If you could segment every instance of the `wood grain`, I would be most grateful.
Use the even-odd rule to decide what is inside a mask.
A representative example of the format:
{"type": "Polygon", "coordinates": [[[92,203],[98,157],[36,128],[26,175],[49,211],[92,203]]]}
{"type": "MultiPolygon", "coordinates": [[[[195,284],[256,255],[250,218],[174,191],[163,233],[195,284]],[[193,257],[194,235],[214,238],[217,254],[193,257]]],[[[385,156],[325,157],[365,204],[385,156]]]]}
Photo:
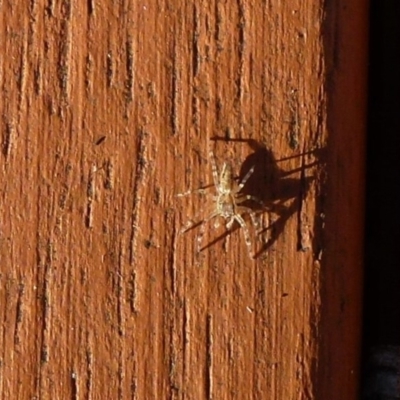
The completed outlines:
{"type": "Polygon", "coordinates": [[[161,2],[40,0],[29,2],[1,2],[0,73],[1,144],[0,239],[1,396],[8,399],[354,399],[357,390],[360,331],[366,62],[367,4],[361,0],[326,2],[305,1],[161,2]],[[242,231],[237,225],[227,233],[223,224],[206,223],[202,253],[196,254],[196,242],[200,226],[182,235],[179,231],[192,216],[206,217],[213,199],[203,194],[179,198],[176,194],[213,183],[208,151],[213,150],[219,166],[228,161],[241,178],[254,165],[255,171],[244,191],[263,199],[265,210],[258,210],[263,228],[259,235],[247,221],[257,258],[249,258],[242,231]]]}

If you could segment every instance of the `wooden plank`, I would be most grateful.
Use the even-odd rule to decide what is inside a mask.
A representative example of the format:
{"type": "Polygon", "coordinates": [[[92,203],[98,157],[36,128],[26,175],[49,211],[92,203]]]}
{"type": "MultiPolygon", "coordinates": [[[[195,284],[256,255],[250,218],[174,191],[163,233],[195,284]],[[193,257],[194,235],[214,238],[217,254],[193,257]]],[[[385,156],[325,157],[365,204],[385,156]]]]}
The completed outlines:
{"type": "Polygon", "coordinates": [[[54,2],[1,3],[1,97],[2,133],[0,214],[1,228],[0,254],[2,259],[0,305],[2,323],[0,392],[4,398],[207,399],[353,399],[357,390],[360,329],[361,257],[365,113],[366,33],[367,9],[365,1],[324,3],[311,1],[263,2],[239,0],[235,2],[129,2],[125,1],[54,2]],[[250,215],[244,215],[256,259],[249,257],[243,230],[236,222],[227,234],[223,217],[218,228],[213,220],[204,224],[203,251],[197,253],[200,226],[182,235],[180,230],[197,212],[204,219],[216,204],[205,192],[178,198],[177,194],[212,183],[209,150],[214,153],[219,167],[228,162],[240,178],[255,167],[243,191],[262,199],[265,210],[250,202],[262,222],[260,234],[251,225],[250,215]]]}

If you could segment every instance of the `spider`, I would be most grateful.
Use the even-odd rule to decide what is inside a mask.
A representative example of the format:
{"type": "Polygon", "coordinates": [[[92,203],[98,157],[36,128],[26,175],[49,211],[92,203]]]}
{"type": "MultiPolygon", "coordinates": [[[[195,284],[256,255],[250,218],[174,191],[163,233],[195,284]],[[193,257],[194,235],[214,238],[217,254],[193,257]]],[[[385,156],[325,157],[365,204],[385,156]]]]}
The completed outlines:
{"type": "MultiPolygon", "coordinates": [[[[249,230],[243,217],[243,214],[249,214],[256,231],[260,230],[256,220],[255,211],[249,207],[242,204],[248,200],[256,202],[262,206],[262,202],[254,196],[248,195],[241,192],[245,184],[254,171],[254,165],[246,174],[235,188],[235,179],[233,175],[232,166],[225,161],[220,172],[218,170],[213,152],[210,151],[209,156],[211,161],[212,173],[216,194],[212,196],[213,202],[213,211],[204,218],[196,222],[189,220],[187,224],[181,229],[180,233],[184,233],[194,227],[201,225],[200,232],[197,238],[197,252],[201,251],[201,243],[205,228],[205,224],[211,220],[218,217],[223,217],[226,221],[226,229],[230,230],[235,221],[239,224],[243,231],[245,241],[250,258],[254,258],[252,251],[252,245],[249,230]]],[[[176,195],[180,197],[186,196],[195,193],[203,193],[206,188],[201,188],[176,195]]],[[[214,225],[217,229],[219,222],[217,219],[214,225]]]]}

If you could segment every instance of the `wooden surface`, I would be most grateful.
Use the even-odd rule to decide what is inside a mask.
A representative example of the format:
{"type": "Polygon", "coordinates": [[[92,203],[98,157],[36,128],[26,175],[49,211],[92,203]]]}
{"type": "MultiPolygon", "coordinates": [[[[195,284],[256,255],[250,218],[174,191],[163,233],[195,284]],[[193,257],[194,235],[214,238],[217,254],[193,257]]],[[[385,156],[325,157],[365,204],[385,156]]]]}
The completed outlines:
{"type": "Polygon", "coordinates": [[[357,390],[360,329],[364,135],[365,131],[367,4],[361,0],[328,2],[310,1],[164,2],[82,1],[1,2],[0,69],[1,94],[0,286],[1,347],[0,393],[4,399],[342,399],[354,399],[357,390]],[[262,231],[258,236],[247,215],[246,221],[257,257],[250,259],[241,228],[236,224],[227,235],[222,218],[219,227],[207,222],[200,255],[196,251],[200,226],[182,235],[180,230],[193,215],[207,216],[214,199],[201,193],[181,198],[175,194],[213,183],[208,151],[213,150],[219,166],[228,161],[240,178],[253,166],[256,170],[243,191],[263,200],[265,211],[252,204],[262,221],[262,231]]]}

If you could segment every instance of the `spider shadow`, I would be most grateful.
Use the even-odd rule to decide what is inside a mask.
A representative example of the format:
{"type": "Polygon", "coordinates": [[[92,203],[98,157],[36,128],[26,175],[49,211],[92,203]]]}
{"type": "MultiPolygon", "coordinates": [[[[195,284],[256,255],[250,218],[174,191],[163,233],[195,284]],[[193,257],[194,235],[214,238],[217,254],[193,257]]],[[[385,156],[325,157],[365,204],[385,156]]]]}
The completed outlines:
{"type": "Polygon", "coordinates": [[[239,229],[239,225],[238,227],[235,223],[233,227],[229,229],[225,229],[225,231],[214,239],[199,249],[199,252],[201,252],[211,247],[220,241],[222,241],[224,240],[231,234],[235,231],[239,229]]]}
{"type": "MultiPolygon", "coordinates": [[[[309,250],[304,245],[302,238],[300,226],[300,215],[303,201],[307,195],[314,177],[307,175],[307,170],[316,165],[320,164],[319,158],[323,153],[323,149],[319,149],[294,155],[280,160],[276,160],[271,150],[261,143],[251,139],[230,139],[230,141],[247,143],[253,151],[244,161],[241,166],[238,179],[239,183],[253,166],[255,170],[246,183],[241,193],[257,198],[261,201],[261,205],[251,200],[246,204],[258,217],[265,213],[276,215],[276,219],[266,227],[259,229],[256,233],[257,237],[269,236],[267,240],[261,240],[262,244],[261,248],[255,252],[254,259],[258,258],[274,244],[283,232],[288,220],[296,213],[298,217],[297,250],[302,251],[309,250]],[[298,157],[302,159],[300,167],[288,171],[279,167],[277,163],[298,157]],[[310,154],[315,157],[316,161],[305,165],[305,157],[310,154]],[[296,173],[299,177],[289,177],[296,173]]],[[[229,234],[240,228],[237,223],[232,228],[228,230],[200,250],[202,250],[222,240],[229,234]]],[[[213,137],[213,140],[226,140],[226,138],[213,137]]]]}

